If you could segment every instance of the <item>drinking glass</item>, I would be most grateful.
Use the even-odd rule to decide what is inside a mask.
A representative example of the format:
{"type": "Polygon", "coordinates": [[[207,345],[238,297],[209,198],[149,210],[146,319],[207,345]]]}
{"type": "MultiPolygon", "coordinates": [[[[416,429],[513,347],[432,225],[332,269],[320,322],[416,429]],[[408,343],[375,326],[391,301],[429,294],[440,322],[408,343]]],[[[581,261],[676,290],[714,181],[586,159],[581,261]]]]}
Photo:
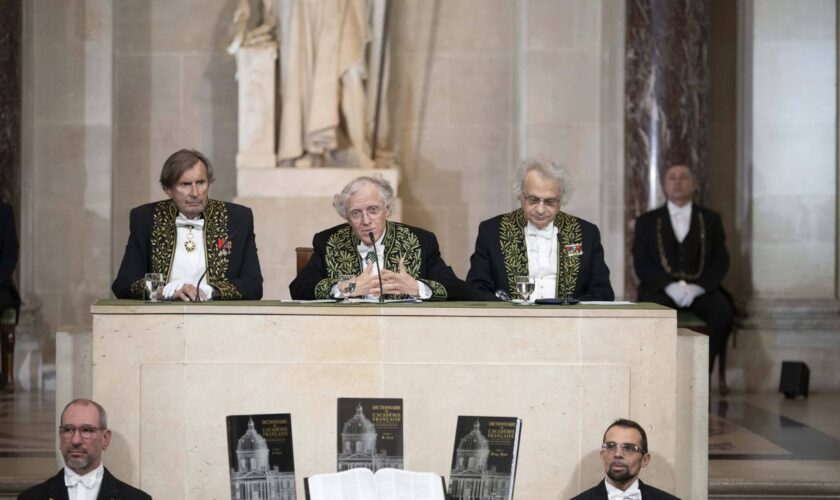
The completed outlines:
{"type": "Polygon", "coordinates": [[[528,301],[535,288],[535,278],[531,276],[516,276],[515,281],[516,290],[525,303],[528,301]]]}
{"type": "Polygon", "coordinates": [[[355,283],[356,276],[352,275],[345,275],[339,277],[338,284],[338,288],[341,295],[341,298],[345,301],[349,299],[351,295],[355,290],[356,282],[355,283]]]}
{"type": "Polygon", "coordinates": [[[146,273],[144,277],[146,291],[150,302],[158,302],[161,298],[162,292],[162,288],[165,284],[164,278],[162,273],[146,273]]]}

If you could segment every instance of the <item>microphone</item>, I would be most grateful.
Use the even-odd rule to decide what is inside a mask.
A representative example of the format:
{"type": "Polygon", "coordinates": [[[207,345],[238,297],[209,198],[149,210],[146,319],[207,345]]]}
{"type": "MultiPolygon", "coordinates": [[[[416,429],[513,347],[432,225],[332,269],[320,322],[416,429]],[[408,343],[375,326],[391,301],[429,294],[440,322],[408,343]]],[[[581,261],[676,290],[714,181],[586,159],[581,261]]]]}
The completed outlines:
{"type": "MultiPolygon", "coordinates": [[[[200,291],[199,286],[201,282],[205,277],[207,273],[207,269],[206,267],[196,284],[196,291],[194,296],[191,302],[199,302],[199,293],[200,291]]],[[[216,255],[221,256],[221,251],[226,248],[228,242],[228,238],[226,238],[222,241],[221,245],[217,245],[217,252],[220,252],[216,255]]]]}
{"type": "Polygon", "coordinates": [[[368,233],[369,238],[375,258],[374,260],[377,270],[379,283],[380,293],[379,302],[384,304],[384,290],[382,282],[381,271],[378,261],[378,255],[376,249],[374,237],[374,233],[372,231],[368,233]]]}

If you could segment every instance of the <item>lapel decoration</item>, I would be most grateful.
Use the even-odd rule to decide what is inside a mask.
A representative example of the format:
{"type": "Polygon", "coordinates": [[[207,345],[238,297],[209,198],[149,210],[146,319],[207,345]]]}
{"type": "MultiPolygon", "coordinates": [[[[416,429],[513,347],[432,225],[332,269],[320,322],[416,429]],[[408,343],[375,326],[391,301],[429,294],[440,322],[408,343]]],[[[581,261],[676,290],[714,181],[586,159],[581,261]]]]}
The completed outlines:
{"type": "Polygon", "coordinates": [[[174,203],[170,200],[164,200],[156,203],[153,214],[153,225],[151,239],[151,272],[162,273],[168,282],[175,251],[175,245],[177,238],[175,219],[177,215],[177,210],[174,203]]]}
{"type": "MultiPolygon", "coordinates": [[[[706,243],[706,235],[705,220],[701,211],[695,211],[700,235],[700,253],[698,270],[694,273],[679,271],[674,271],[669,262],[666,254],[663,236],[664,227],[662,214],[657,217],[656,224],[657,247],[661,266],[669,275],[677,279],[689,281],[695,280],[701,276],[704,270],[705,263],[706,243]]],[[[683,243],[685,243],[691,234],[690,230],[683,243]]],[[[668,210],[665,210],[666,215],[668,210]]]]}
{"type": "MultiPolygon", "coordinates": [[[[584,252],[580,224],[577,218],[560,211],[555,218],[554,224],[557,228],[562,244],[562,251],[558,252],[557,285],[556,296],[571,295],[574,291],[580,268],[580,259],[584,252]]],[[[499,235],[505,270],[508,279],[509,293],[513,296],[519,297],[515,285],[515,277],[521,275],[529,275],[527,249],[524,232],[527,220],[522,210],[518,209],[502,216],[499,235]]]]}

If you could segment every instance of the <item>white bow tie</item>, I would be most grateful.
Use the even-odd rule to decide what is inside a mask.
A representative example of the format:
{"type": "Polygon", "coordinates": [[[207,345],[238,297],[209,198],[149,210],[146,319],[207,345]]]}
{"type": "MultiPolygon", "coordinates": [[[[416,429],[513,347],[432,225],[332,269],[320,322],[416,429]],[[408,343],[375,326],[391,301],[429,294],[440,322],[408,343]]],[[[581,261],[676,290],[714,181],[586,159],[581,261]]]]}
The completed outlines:
{"type": "Polygon", "coordinates": [[[554,239],[554,225],[549,225],[542,229],[538,229],[534,227],[528,226],[526,233],[527,236],[533,236],[544,239],[549,240],[554,239]]]}
{"type": "Polygon", "coordinates": [[[197,229],[202,230],[204,226],[204,219],[196,218],[198,219],[187,219],[180,215],[176,217],[175,222],[176,227],[182,227],[189,228],[191,227],[197,229]]]}
{"type": "Polygon", "coordinates": [[[635,490],[630,492],[615,492],[608,495],[608,500],[642,500],[641,494],[639,490],[635,490]]]}
{"type": "Polygon", "coordinates": [[[96,481],[96,474],[91,474],[84,476],[80,476],[74,473],[65,470],[65,474],[64,478],[65,482],[65,486],[70,487],[74,487],[81,482],[87,489],[92,489],[96,481]]]}
{"type": "MultiPolygon", "coordinates": [[[[357,247],[357,252],[358,250],[359,254],[364,255],[371,252],[373,248],[363,243],[360,243],[357,247]]],[[[378,249],[377,247],[377,251],[378,253],[378,249]]]]}

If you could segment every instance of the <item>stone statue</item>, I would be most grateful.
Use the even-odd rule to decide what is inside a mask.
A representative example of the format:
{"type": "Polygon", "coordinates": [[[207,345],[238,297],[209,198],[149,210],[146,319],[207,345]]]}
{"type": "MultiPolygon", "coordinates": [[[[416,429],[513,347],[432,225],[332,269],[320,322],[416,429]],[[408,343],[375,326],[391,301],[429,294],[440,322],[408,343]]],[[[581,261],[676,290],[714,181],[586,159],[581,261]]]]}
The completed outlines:
{"type": "Polygon", "coordinates": [[[277,24],[277,18],[275,14],[273,6],[274,0],[262,0],[262,17],[261,24],[250,30],[247,30],[251,15],[251,4],[250,0],[239,0],[234,15],[234,23],[233,21],[234,32],[233,37],[227,49],[228,54],[235,55],[241,47],[248,47],[257,46],[274,43],[276,39],[274,31],[277,24]]]}
{"type": "Polygon", "coordinates": [[[369,65],[366,59],[366,47],[371,39],[370,15],[374,15],[374,5],[385,5],[379,0],[285,0],[281,8],[281,53],[280,88],[281,110],[279,137],[278,164],[302,167],[319,166],[350,166],[374,169],[374,162],[370,158],[370,136],[373,118],[368,110],[369,88],[369,65]]]}

